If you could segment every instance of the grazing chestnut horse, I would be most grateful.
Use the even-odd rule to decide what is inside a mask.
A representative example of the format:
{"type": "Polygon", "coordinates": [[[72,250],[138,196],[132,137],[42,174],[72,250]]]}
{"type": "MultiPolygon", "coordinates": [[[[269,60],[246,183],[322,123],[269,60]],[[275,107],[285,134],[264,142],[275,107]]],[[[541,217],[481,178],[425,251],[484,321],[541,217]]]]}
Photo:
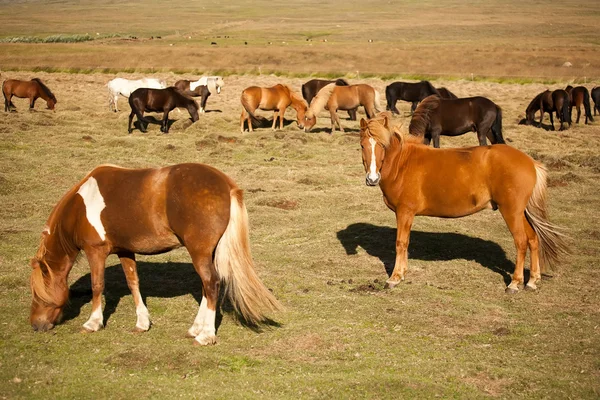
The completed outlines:
{"type": "MultiPolygon", "coordinates": [[[[334,83],[339,86],[349,86],[349,83],[345,79],[341,79],[333,80],[313,79],[309,81],[302,85],[301,89],[303,97],[310,106],[312,100],[321,89],[325,86],[331,83],[334,83]]],[[[347,110],[350,120],[356,121],[356,109],[347,110]]]]}
{"type": "Polygon", "coordinates": [[[457,99],[458,97],[453,93],[451,91],[444,87],[439,87],[441,88],[436,88],[436,89],[441,97],[445,99],[457,99]]]}
{"type": "Polygon", "coordinates": [[[252,122],[260,124],[258,117],[254,114],[257,109],[268,111],[273,111],[273,120],[272,129],[275,130],[278,116],[279,118],[279,129],[283,129],[283,122],[286,109],[291,105],[297,113],[297,122],[300,129],[304,128],[303,122],[308,106],[307,102],[297,93],[292,90],[289,86],[278,84],[269,88],[253,86],[247,88],[243,90],[241,96],[242,112],[240,118],[240,127],[242,134],[244,131],[244,125],[247,120],[249,132],[253,132],[252,122]]]}
{"type": "Polygon", "coordinates": [[[577,116],[576,123],[579,124],[581,113],[581,107],[583,104],[585,115],[585,124],[588,124],[588,119],[591,123],[594,121],[591,110],[590,97],[589,92],[587,88],[583,86],[573,87],[569,85],[564,89],[569,95],[570,109],[569,113],[571,119],[573,107],[577,107],[577,116]]]}
{"type": "Polygon", "coordinates": [[[395,267],[387,283],[390,288],[404,280],[408,265],[407,252],[411,227],[415,215],[454,218],[470,215],[487,208],[499,209],[513,237],[517,250],[517,258],[512,280],[506,291],[514,294],[524,282],[523,270],[527,248],[531,251],[531,273],[525,289],[536,289],[536,283],[541,277],[541,271],[558,263],[560,254],[567,251],[564,234],[548,221],[546,202],[546,171],[544,167],[519,150],[506,145],[483,146],[453,149],[433,149],[420,143],[415,136],[401,136],[397,130],[392,131],[389,125],[389,115],[381,115],[373,120],[361,120],[360,142],[362,149],[362,159],[366,174],[366,185],[373,186],[380,185],[385,204],[396,214],[397,230],[395,267]]]}
{"type": "Polygon", "coordinates": [[[196,81],[182,80],[177,81],[174,86],[189,96],[194,97],[201,97],[200,109],[199,112],[204,114],[206,107],[206,103],[209,96],[213,93],[221,94],[221,89],[224,85],[224,82],[222,78],[218,76],[211,77],[203,77],[196,81]]]}
{"type": "Polygon", "coordinates": [[[434,147],[439,148],[440,135],[455,136],[473,131],[477,133],[479,144],[483,146],[487,144],[486,136],[493,145],[505,143],[502,133],[502,111],[495,103],[484,97],[476,97],[456,99],[444,99],[436,95],[431,95],[420,103],[411,120],[408,133],[422,138],[424,144],[429,145],[432,139],[434,147]]]}
{"type": "Polygon", "coordinates": [[[412,103],[411,108],[411,115],[416,110],[417,106],[422,100],[431,95],[440,95],[436,88],[428,81],[422,81],[417,83],[399,82],[395,82],[387,86],[385,92],[386,93],[387,105],[386,110],[391,111],[396,114],[399,114],[396,104],[397,100],[404,100],[412,103]]]}
{"type": "Polygon", "coordinates": [[[370,118],[374,116],[376,111],[381,111],[380,104],[380,94],[372,87],[366,84],[361,84],[346,86],[337,86],[334,82],[322,88],[315,97],[311,103],[308,111],[307,111],[304,125],[307,132],[311,130],[316,123],[316,116],[324,108],[329,110],[331,119],[331,134],[335,131],[336,123],[342,133],[344,131],[337,114],[337,110],[353,110],[363,105],[366,115],[370,118]]]}
{"type": "Polygon", "coordinates": [[[187,334],[198,344],[205,345],[216,343],[215,318],[221,280],[226,285],[225,292],[237,312],[249,323],[256,324],[267,321],[263,311],[279,309],[279,303],[262,283],[254,270],[249,244],[247,211],[243,201],[242,192],[227,175],[208,165],[188,163],[163,168],[128,169],[107,165],[97,167],[65,194],[52,211],[46,223],[39,248],[31,263],[33,269],[30,282],[33,296],[30,321],[34,331],[45,331],[53,328],[59,321],[69,296],[68,275],[80,251],[84,251],[90,266],[93,297],[91,316],[83,326],[84,331],[93,332],[103,329],[102,295],[104,288],[105,259],[112,253],[119,257],[136,306],[137,321],[134,330],[140,332],[149,330],[151,324],[149,313],[140,294],[135,254],[153,255],[163,253],[184,246],[190,254],[195,270],[200,276],[203,288],[203,296],[197,316],[187,334]]]}
{"type": "Polygon", "coordinates": [[[170,87],[163,89],[157,89],[141,88],[134,91],[129,97],[129,102],[131,109],[128,124],[128,132],[132,133],[132,121],[135,114],[140,124],[140,130],[145,133],[147,126],[151,121],[144,117],[144,112],[163,112],[163,117],[160,130],[165,133],[169,132],[168,118],[169,112],[177,107],[186,108],[190,115],[193,122],[195,122],[199,119],[198,112],[198,105],[193,99],[174,87],[170,87]]]}
{"type": "Polygon", "coordinates": [[[38,78],[34,78],[29,81],[24,81],[12,79],[5,80],[2,86],[2,90],[5,101],[5,111],[9,112],[11,108],[16,108],[11,100],[13,96],[20,98],[28,98],[30,103],[29,109],[33,111],[34,107],[35,101],[40,97],[47,102],[47,109],[54,110],[57,101],[55,96],[45,84],[38,78]]]}
{"type": "Polygon", "coordinates": [[[591,92],[591,96],[594,102],[594,115],[596,115],[597,110],[599,115],[600,113],[600,87],[594,87],[591,92]]]}

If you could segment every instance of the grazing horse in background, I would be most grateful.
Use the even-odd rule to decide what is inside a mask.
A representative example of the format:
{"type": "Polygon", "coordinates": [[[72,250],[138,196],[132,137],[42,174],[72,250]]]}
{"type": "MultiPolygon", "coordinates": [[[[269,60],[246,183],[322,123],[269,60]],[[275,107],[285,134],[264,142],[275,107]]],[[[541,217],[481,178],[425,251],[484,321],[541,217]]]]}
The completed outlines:
{"type": "Polygon", "coordinates": [[[151,122],[144,117],[144,112],[163,112],[163,117],[160,130],[165,133],[169,132],[168,118],[169,112],[177,107],[186,108],[191,116],[192,122],[196,122],[199,118],[198,113],[198,105],[193,99],[174,87],[169,87],[164,89],[155,89],[141,88],[134,91],[129,97],[129,102],[131,109],[128,124],[128,133],[132,132],[132,124],[133,116],[136,115],[140,125],[140,130],[145,133],[148,124],[151,122]],[[146,127],[142,126],[146,123],[146,127]]]}
{"type": "Polygon", "coordinates": [[[182,91],[189,96],[194,97],[201,97],[200,113],[205,113],[207,98],[213,93],[220,94],[222,88],[225,84],[221,76],[211,76],[209,77],[203,77],[196,81],[182,80],[177,81],[174,86],[182,91]]]}
{"type": "Polygon", "coordinates": [[[138,88],[142,88],[163,89],[167,87],[165,81],[152,78],[145,78],[138,80],[131,80],[123,78],[115,78],[107,83],[109,100],[109,110],[114,110],[114,112],[118,112],[117,102],[120,95],[127,98],[138,88]]]}
{"type": "Polygon", "coordinates": [[[304,125],[307,132],[311,130],[316,123],[316,116],[324,108],[329,110],[331,119],[331,134],[335,131],[336,123],[342,133],[344,131],[337,114],[337,110],[351,110],[363,105],[366,115],[370,118],[374,116],[376,111],[381,111],[380,100],[380,94],[372,87],[366,84],[361,84],[346,86],[337,86],[334,82],[322,88],[312,101],[308,111],[307,111],[304,125]]]}
{"type": "Polygon", "coordinates": [[[105,260],[111,254],[116,254],[119,258],[135,303],[137,318],[135,332],[147,331],[151,325],[149,313],[140,294],[135,254],[154,255],[185,246],[203,286],[202,300],[196,318],[187,335],[195,338],[195,344],[206,345],[216,343],[215,320],[220,281],[226,284],[225,292],[237,312],[247,321],[252,324],[268,321],[262,310],[277,310],[279,303],[260,280],[255,271],[250,251],[247,212],[243,200],[243,193],[227,175],[209,165],[189,163],[162,168],[128,169],[107,165],[97,167],[65,194],[52,211],[46,223],[37,253],[31,262],[32,270],[30,282],[33,297],[29,322],[35,331],[47,331],[59,322],[69,296],[68,276],[80,251],[84,251],[90,266],[93,297],[91,316],[83,326],[86,332],[95,332],[104,327],[102,300],[104,285],[105,260]]]}
{"type": "MultiPolygon", "coordinates": [[[[309,81],[302,85],[301,91],[304,98],[310,106],[313,99],[320,90],[324,87],[329,84],[334,83],[339,86],[349,86],[349,83],[345,79],[341,79],[333,80],[313,79],[309,81]]],[[[347,110],[350,120],[356,121],[356,109],[347,110]]]]}
{"type": "Polygon", "coordinates": [[[548,90],[544,90],[546,91],[540,93],[533,98],[526,109],[526,125],[536,125],[535,117],[535,113],[539,110],[541,114],[539,124],[542,124],[544,112],[549,112],[552,125],[552,130],[554,130],[552,113],[554,109],[552,98],[552,93],[548,90]]]}
{"type": "Polygon", "coordinates": [[[600,115],[600,87],[594,87],[591,92],[591,96],[594,102],[594,115],[596,115],[597,110],[600,115]]]}
{"type": "Polygon", "coordinates": [[[38,78],[33,78],[32,80],[26,81],[11,79],[5,80],[2,85],[2,90],[5,101],[5,111],[7,112],[11,111],[11,108],[16,108],[12,102],[12,97],[15,96],[19,98],[29,98],[29,109],[34,110],[35,101],[40,97],[47,102],[47,108],[50,110],[54,110],[57,99],[47,86],[38,78]]]}
{"type": "Polygon", "coordinates": [[[570,108],[569,112],[570,116],[569,119],[572,120],[572,111],[573,107],[577,107],[577,116],[576,123],[579,124],[581,113],[581,106],[584,105],[585,119],[585,124],[588,124],[588,119],[591,123],[594,121],[591,110],[590,97],[589,92],[587,88],[583,86],[573,87],[569,85],[564,89],[569,95],[570,108]]]}
{"type": "Polygon", "coordinates": [[[411,114],[413,114],[416,109],[419,102],[431,95],[439,95],[439,93],[435,87],[428,81],[422,81],[417,83],[395,82],[386,87],[385,91],[387,102],[386,110],[391,111],[396,114],[399,114],[396,104],[397,100],[404,100],[412,103],[411,108],[411,114]]]}
{"type": "Polygon", "coordinates": [[[439,148],[440,135],[454,136],[461,135],[467,132],[476,132],[480,145],[486,146],[486,136],[492,144],[505,144],[502,133],[502,112],[500,107],[490,100],[484,97],[476,97],[456,99],[444,99],[433,94],[421,102],[414,113],[409,126],[409,133],[422,138],[424,144],[429,145],[432,139],[434,147],[439,148]]]}
{"type": "Polygon", "coordinates": [[[249,132],[253,132],[252,123],[260,124],[259,118],[254,114],[257,109],[268,111],[273,111],[273,121],[272,128],[274,131],[279,117],[279,129],[283,129],[283,122],[285,111],[291,105],[297,113],[297,122],[300,129],[304,129],[304,125],[305,114],[308,108],[307,102],[297,93],[292,90],[289,86],[278,84],[269,88],[253,86],[247,88],[243,90],[241,96],[242,112],[240,118],[240,127],[242,134],[244,131],[244,125],[247,120],[249,132]]]}
{"type": "Polygon", "coordinates": [[[444,87],[439,87],[441,88],[436,88],[436,89],[441,97],[445,99],[457,99],[458,97],[453,93],[451,91],[444,87]]]}
{"type": "MultiPolygon", "coordinates": [[[[552,97],[553,107],[558,119],[560,123],[560,131],[564,130],[564,124],[566,123],[571,127],[571,110],[569,98],[569,94],[564,90],[558,89],[552,92],[552,97]]],[[[554,126],[553,121],[552,124],[554,126]]],[[[542,116],[543,119],[543,113],[542,116]]]]}
{"type": "Polygon", "coordinates": [[[408,268],[408,249],[411,226],[415,215],[454,218],[470,215],[487,208],[499,209],[513,237],[517,250],[517,257],[512,280],[506,289],[507,293],[516,293],[524,282],[524,266],[527,248],[531,251],[531,262],[530,277],[525,288],[534,290],[544,268],[555,266],[559,261],[559,256],[567,251],[565,237],[556,226],[548,222],[546,202],[546,169],[523,152],[506,145],[484,146],[453,149],[433,149],[418,142],[415,136],[401,136],[397,130],[390,129],[388,116],[384,115],[368,121],[361,120],[360,142],[362,150],[362,159],[366,174],[366,185],[371,186],[379,185],[384,197],[384,202],[396,215],[397,226],[396,257],[394,269],[387,283],[391,288],[403,281],[408,268]]]}

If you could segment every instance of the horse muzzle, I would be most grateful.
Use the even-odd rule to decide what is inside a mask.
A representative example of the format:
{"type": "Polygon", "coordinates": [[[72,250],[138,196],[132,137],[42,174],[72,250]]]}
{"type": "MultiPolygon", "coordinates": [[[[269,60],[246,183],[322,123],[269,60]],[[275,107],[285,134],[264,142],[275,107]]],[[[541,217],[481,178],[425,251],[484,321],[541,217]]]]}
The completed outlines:
{"type": "Polygon", "coordinates": [[[367,186],[376,186],[379,184],[381,177],[381,176],[379,173],[375,176],[377,177],[371,177],[370,174],[367,174],[365,180],[367,186]]]}

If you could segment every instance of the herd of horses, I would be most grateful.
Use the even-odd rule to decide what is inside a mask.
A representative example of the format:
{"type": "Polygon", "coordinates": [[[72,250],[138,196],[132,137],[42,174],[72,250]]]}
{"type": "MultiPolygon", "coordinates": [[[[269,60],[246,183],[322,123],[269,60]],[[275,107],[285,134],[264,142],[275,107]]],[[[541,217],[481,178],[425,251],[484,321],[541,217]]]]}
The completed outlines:
{"type": "MultiPolygon", "coordinates": [[[[387,112],[381,109],[379,92],[367,84],[349,84],[345,79],[329,80],[314,79],[302,85],[301,95],[287,85],[279,84],[268,88],[253,86],[242,90],[240,129],[252,132],[254,123],[260,122],[256,109],[273,111],[272,129],[283,129],[283,116],[288,106],[296,110],[298,127],[308,132],[315,126],[317,115],[324,109],[329,110],[332,133],[337,126],[343,131],[336,111],[347,111],[351,120],[355,120],[357,107],[364,107],[366,116],[360,120],[360,143],[366,185],[381,187],[384,203],[396,214],[397,230],[395,267],[387,282],[389,288],[404,280],[408,267],[408,247],[413,219],[417,215],[458,218],[486,209],[499,210],[513,237],[517,252],[515,267],[506,293],[517,293],[521,287],[534,291],[544,269],[558,265],[561,256],[568,251],[567,240],[561,229],[549,221],[547,210],[547,172],[545,167],[521,151],[505,144],[502,133],[502,110],[492,101],[482,96],[458,98],[447,89],[435,87],[426,81],[416,83],[394,82],[386,87],[387,112]],[[439,135],[458,135],[476,131],[480,147],[439,149],[439,135]],[[398,99],[411,103],[411,119],[407,134],[402,134],[392,121],[398,99]],[[525,283],[524,266],[528,249],[530,253],[530,277],[525,283]]],[[[158,254],[185,246],[202,281],[203,295],[197,315],[187,334],[201,346],[216,343],[215,320],[221,282],[225,293],[240,317],[251,325],[270,321],[266,313],[282,308],[275,296],[263,285],[255,271],[250,251],[248,217],[241,190],[230,177],[209,165],[189,163],[162,168],[132,169],[102,165],[93,170],[67,192],[54,207],[45,225],[38,250],[32,261],[30,322],[35,331],[47,331],[59,322],[68,300],[68,275],[79,253],[83,250],[91,268],[92,293],[92,313],[83,326],[88,333],[104,327],[102,304],[105,259],[112,253],[119,257],[136,306],[136,331],[147,331],[151,325],[149,313],[140,294],[135,254],[158,254]]],[[[186,108],[195,123],[205,108],[208,95],[221,92],[223,81],[221,77],[204,77],[197,81],[178,81],[173,87],[152,79],[130,81],[119,78],[109,82],[109,107],[116,112],[118,96],[127,96],[131,109],[127,128],[131,134],[133,117],[137,116],[142,132],[148,127],[144,112],[163,112],[160,131],[168,133],[168,113],[175,108],[186,108]],[[202,97],[201,107],[192,97],[202,97]]],[[[600,112],[600,88],[593,89],[590,95],[585,87],[567,87],[566,90],[545,91],[536,96],[527,107],[525,123],[539,126],[545,113],[556,114],[562,126],[571,123],[572,107],[584,108],[586,123],[593,120],[589,98],[595,101],[594,112],[600,112]],[[536,111],[541,112],[540,123],[535,120],[536,111]]],[[[38,78],[27,82],[8,80],[2,84],[6,111],[13,109],[12,96],[29,98],[31,110],[37,97],[42,97],[53,110],[57,99],[38,78]]]]}

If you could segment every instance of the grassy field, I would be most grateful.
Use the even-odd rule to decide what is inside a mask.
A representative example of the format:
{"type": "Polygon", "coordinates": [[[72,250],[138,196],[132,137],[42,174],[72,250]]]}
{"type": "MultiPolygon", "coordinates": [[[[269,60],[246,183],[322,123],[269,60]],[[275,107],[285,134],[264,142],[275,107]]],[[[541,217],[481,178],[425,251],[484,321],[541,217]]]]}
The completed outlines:
{"type": "Polygon", "coordinates": [[[110,71],[114,70],[251,73],[255,74],[272,72],[301,75],[321,74],[455,77],[492,77],[499,80],[591,80],[600,78],[600,56],[597,32],[600,4],[593,0],[575,2],[557,1],[545,2],[452,0],[443,2],[425,1],[392,2],[385,0],[362,2],[300,0],[295,2],[269,1],[204,2],[196,3],[174,0],[167,5],[156,1],[102,2],[88,0],[83,2],[63,1],[48,2],[28,1],[0,2],[0,39],[46,38],[57,34],[72,35],[73,40],[86,34],[98,40],[80,43],[29,44],[23,43],[0,43],[0,69],[84,71],[110,71]],[[563,67],[564,62],[570,62],[572,67],[563,67]]]}
{"type": "MultiPolygon", "coordinates": [[[[209,97],[208,112],[190,127],[186,113],[173,112],[171,134],[162,135],[154,124],[146,134],[126,132],[128,105],[118,114],[108,112],[104,74],[39,74],[59,98],[57,111],[26,112],[26,101],[14,100],[19,112],[2,115],[0,153],[0,271],[1,302],[0,397],[159,397],[326,398],[469,397],[597,398],[600,393],[600,296],[597,289],[600,233],[594,209],[600,205],[599,125],[577,126],[560,133],[517,125],[530,98],[545,86],[438,80],[459,95],[486,95],[503,107],[505,136],[510,144],[546,163],[550,170],[551,220],[567,228],[573,239],[573,254],[535,293],[503,294],[506,281],[516,255],[512,240],[498,212],[487,211],[459,220],[417,218],[413,227],[408,281],[393,290],[383,289],[387,270],[394,262],[395,217],[383,204],[379,188],[365,187],[358,142],[358,122],[343,120],[347,133],[330,135],[326,113],[319,118],[316,131],[308,134],[296,129],[292,110],[286,116],[290,123],[283,131],[258,130],[253,134],[239,134],[239,92],[249,84],[270,85],[283,80],[297,89],[304,80],[273,77],[229,76],[222,94],[209,97]],[[72,297],[66,322],[47,334],[34,334],[28,324],[30,297],[28,260],[34,255],[42,227],[53,205],[63,193],[96,165],[108,162],[130,167],[161,166],[181,162],[205,162],[224,170],[244,188],[250,216],[253,253],[262,279],[287,308],[272,317],[282,325],[256,333],[238,324],[231,312],[225,310],[218,331],[219,344],[215,347],[197,348],[184,336],[198,307],[200,284],[185,250],[139,259],[141,284],[154,324],[148,334],[130,334],[136,320],[133,302],[116,256],[107,260],[105,304],[106,330],[88,335],[78,332],[90,314],[90,281],[88,264],[83,256],[71,273],[72,297]]],[[[473,133],[457,138],[442,138],[442,146],[476,145],[473,133]]],[[[408,104],[403,103],[398,123],[407,123],[408,104]]],[[[386,82],[370,78],[364,81],[383,91],[386,82]]],[[[171,83],[180,76],[166,73],[157,75],[171,83]]]]}
{"type": "MultiPolygon", "coordinates": [[[[446,2],[406,2],[400,7],[384,1],[363,4],[300,2],[293,5],[269,2],[187,3],[173,2],[52,2],[0,2],[0,38],[90,34],[99,38],[83,43],[0,43],[2,78],[41,78],[58,97],[57,112],[46,111],[40,99],[34,112],[28,112],[26,100],[14,99],[18,112],[0,115],[0,398],[492,398],[600,398],[600,295],[599,291],[600,221],[595,211],[600,205],[600,124],[574,125],[564,133],[517,125],[532,97],[546,88],[555,89],[587,77],[588,89],[600,83],[598,42],[594,35],[600,10],[596,3],[446,2]],[[412,230],[407,281],[390,291],[383,286],[394,260],[395,218],[383,203],[380,189],[365,187],[358,140],[358,124],[340,113],[346,132],[330,135],[327,112],[320,114],[315,131],[306,134],[296,127],[291,109],[284,130],[257,129],[253,134],[239,133],[240,91],[247,86],[286,83],[298,90],[309,74],[329,76],[339,72],[355,82],[369,83],[382,93],[393,75],[440,74],[434,86],[445,86],[461,97],[483,95],[502,106],[506,142],[548,165],[550,220],[568,229],[573,252],[535,291],[509,296],[503,292],[516,257],[512,238],[498,212],[488,211],[457,220],[417,217],[412,230]],[[260,277],[286,308],[271,317],[281,325],[255,332],[239,324],[227,306],[219,316],[218,345],[200,348],[184,337],[195,316],[201,295],[200,282],[184,249],[158,256],[138,257],[141,289],[154,324],[148,333],[134,335],[135,307],[117,258],[112,255],[106,263],[105,330],[92,334],[79,333],[91,310],[90,274],[84,255],[70,272],[71,300],[64,323],[47,333],[34,333],[29,325],[29,260],[35,254],[44,223],[57,200],[97,164],[111,163],[129,167],[162,166],[182,162],[204,162],[225,171],[244,189],[250,219],[252,250],[260,277]],[[128,102],[120,100],[121,113],[109,112],[105,84],[115,76],[137,78],[148,72],[171,83],[207,70],[226,74],[224,91],[208,98],[208,112],[191,126],[186,112],[173,111],[170,134],[160,134],[158,125],[151,125],[148,133],[127,134],[128,102]],[[472,73],[504,81],[459,79],[472,73]],[[569,70],[560,66],[567,60],[574,64],[569,70]]],[[[455,138],[441,137],[442,147],[476,145],[474,133],[455,138]]],[[[403,115],[394,121],[407,128],[409,104],[399,103],[403,115]]]]}

